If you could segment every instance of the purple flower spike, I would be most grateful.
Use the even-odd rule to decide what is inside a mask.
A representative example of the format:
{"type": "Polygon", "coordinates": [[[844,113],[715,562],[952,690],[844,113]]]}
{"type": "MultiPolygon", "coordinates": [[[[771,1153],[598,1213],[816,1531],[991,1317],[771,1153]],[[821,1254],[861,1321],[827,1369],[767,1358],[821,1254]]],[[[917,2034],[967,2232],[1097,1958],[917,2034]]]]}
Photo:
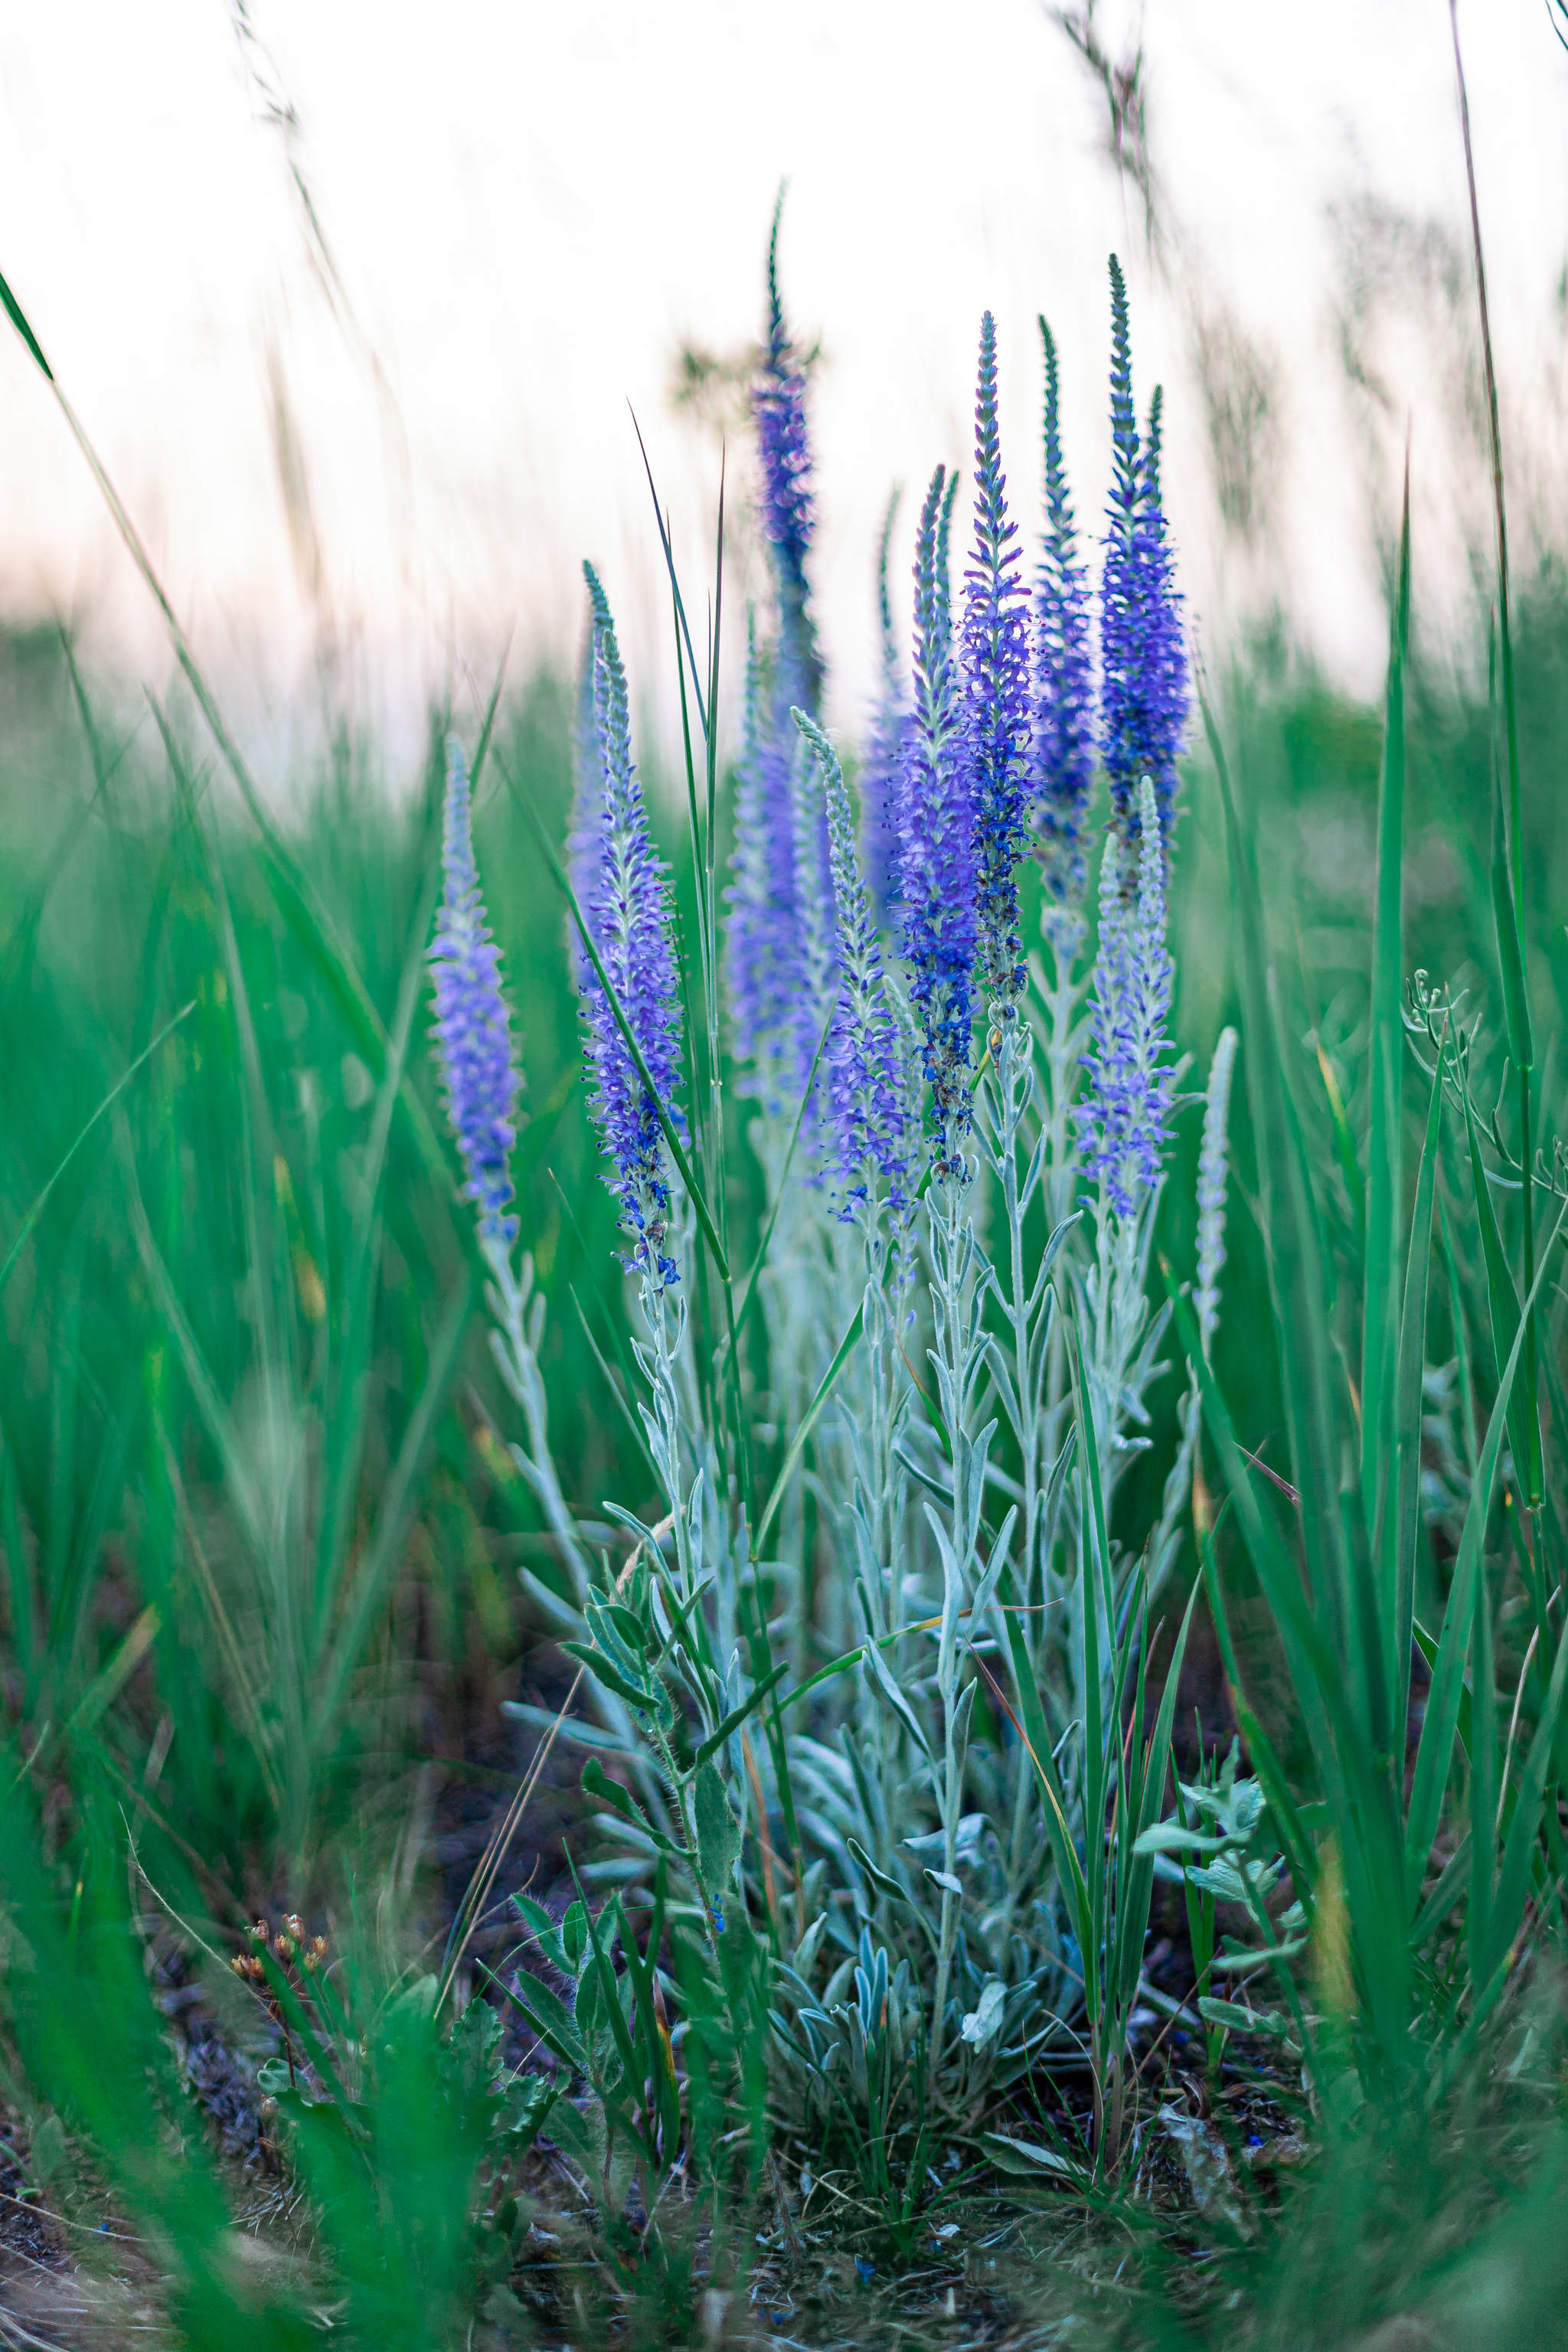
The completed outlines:
{"type": "Polygon", "coordinates": [[[876,924],[856,854],[854,819],[839,761],[822,730],[798,709],[793,719],[816,759],[825,799],[836,921],[837,1005],[829,1047],[829,1091],[839,1171],[847,1188],[846,1217],[862,1204],[884,1202],[896,1219],[907,1210],[914,1120],[902,1045],[887,991],[876,924]]]}
{"type": "Polygon", "coordinates": [[[455,737],[447,737],[443,853],[444,888],[429,956],[433,974],[436,1012],[433,1028],[447,1113],[466,1174],[460,1196],[478,1204],[479,1234],[487,1248],[506,1252],[517,1235],[518,1220],[506,1213],[514,1194],[510,1164],[522,1080],[501,985],[500,952],[489,933],[473,850],[469,782],[461,748],[455,737]]]}
{"type": "MultiPolygon", "coordinates": [[[[626,682],[607,600],[592,566],[584,565],[594,617],[595,721],[601,767],[598,850],[584,912],[588,929],[660,1101],[672,1108],[679,1072],[679,1016],[667,872],[649,837],[642,789],[631,759],[626,682]]],[[[593,1114],[616,1171],[611,1188],[621,1204],[623,1223],[634,1239],[631,1261],[658,1288],[677,1279],[677,1266],[665,1251],[670,1203],[662,1155],[658,1105],[637,1069],[606,993],[591,971],[583,985],[588,1034],[586,1051],[595,1086],[593,1114]]]]}
{"type": "Polygon", "coordinates": [[[979,959],[994,1016],[1009,1019],[1025,982],[1016,867],[1023,850],[1032,726],[1029,702],[1027,602],[1016,523],[1008,518],[999,446],[995,331],[992,314],[983,317],[976,407],[975,539],[966,579],[960,671],[964,756],[970,772],[978,863],[979,959]]]}
{"type": "Polygon", "coordinates": [[[1135,902],[1124,886],[1130,856],[1114,830],[1107,840],[1100,889],[1100,935],[1095,972],[1087,1089],[1077,1117],[1086,1167],[1100,1181],[1110,1210],[1122,1218],[1133,1216],[1159,1179],[1169,1137],[1173,1076],[1167,1031],[1173,965],[1165,940],[1164,850],[1154,785],[1146,776],[1138,791],[1138,884],[1135,902]]]}
{"type": "Polygon", "coordinates": [[[761,520],[772,554],[781,622],[779,733],[787,741],[793,740],[788,720],[788,707],[797,702],[815,714],[821,699],[822,664],[809,608],[806,563],[815,521],[811,457],[805,415],[806,376],[788,334],[779,288],[777,260],[784,194],[781,190],[772,226],[767,268],[768,324],[766,343],[752,397],[762,467],[761,520]]]}
{"type": "Polygon", "coordinates": [[[1102,750],[1118,830],[1129,845],[1138,838],[1137,792],[1144,775],[1152,781],[1163,840],[1169,839],[1188,701],[1187,667],[1159,485],[1161,394],[1153,394],[1146,450],[1141,447],[1132,397],[1127,297],[1120,264],[1110,260],[1113,334],[1111,404],[1115,478],[1104,549],[1100,621],[1102,750]]]}
{"type": "Polygon", "coordinates": [[[1089,581],[1068,490],[1061,448],[1058,352],[1048,324],[1040,317],[1046,378],[1044,439],[1046,531],[1035,591],[1034,810],[1048,907],[1070,911],[1075,927],[1085,878],[1082,829],[1092,782],[1094,750],[1089,581]]]}
{"type": "Polygon", "coordinates": [[[910,999],[921,1031],[925,1077],[932,1088],[938,1129],[934,1171],[944,1178],[963,1172],[962,1147],[972,1121],[973,1076],[970,1064],[973,977],[978,931],[974,810],[962,739],[954,672],[948,562],[949,530],[956,478],[948,485],[939,466],[927,494],[917,535],[914,673],[915,698],[900,780],[898,833],[902,950],[910,970],[910,999]]]}

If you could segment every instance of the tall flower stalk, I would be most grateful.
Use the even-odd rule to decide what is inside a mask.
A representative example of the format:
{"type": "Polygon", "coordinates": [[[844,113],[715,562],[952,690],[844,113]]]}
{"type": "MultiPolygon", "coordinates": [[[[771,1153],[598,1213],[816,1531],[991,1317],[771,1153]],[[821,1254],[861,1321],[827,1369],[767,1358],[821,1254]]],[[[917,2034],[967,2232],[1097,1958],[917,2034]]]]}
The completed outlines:
{"type": "Polygon", "coordinates": [[[909,701],[900,667],[889,575],[890,541],[900,496],[896,488],[889,497],[879,538],[877,573],[879,656],[877,698],[859,782],[864,872],[872,908],[879,922],[890,927],[894,920],[898,894],[897,799],[900,772],[909,719],[909,701]]]}
{"type": "Polygon", "coordinates": [[[1163,838],[1169,840],[1188,700],[1188,687],[1180,614],[1160,488],[1161,394],[1154,393],[1146,442],[1140,437],[1132,393],[1129,315],[1125,285],[1119,263],[1110,257],[1112,322],[1111,412],[1114,478],[1105,541],[1100,604],[1101,749],[1118,831],[1129,845],[1138,837],[1140,786],[1146,776],[1152,784],[1163,838]]]}
{"type": "Polygon", "coordinates": [[[1016,868],[1024,851],[1032,729],[1029,689],[1028,601],[1016,525],[1008,515],[1000,446],[995,331],[991,313],[983,317],[975,415],[975,536],[965,580],[960,674],[962,752],[968,772],[977,865],[976,896],[979,961],[993,1033],[1012,1024],[1025,981],[1016,868]]]}
{"type": "Polygon", "coordinates": [[[900,933],[912,1007],[922,1038],[924,1076],[931,1088],[937,1127],[933,1171],[941,1176],[958,1172],[973,1115],[972,1040],[974,972],[979,934],[978,881],[972,775],[963,748],[952,640],[948,553],[952,505],[955,488],[940,466],[933,475],[920,518],[915,568],[914,708],[904,750],[898,803],[900,933]]]}
{"type": "Polygon", "coordinates": [[[592,971],[583,980],[588,1059],[594,1082],[593,1115],[616,1173],[612,1184],[632,1246],[631,1260],[655,1295],[677,1279],[678,1268],[666,1248],[671,1208],[659,1119],[660,1102],[672,1116],[679,1066],[679,1013],[668,877],[649,836],[642,788],[631,759],[626,682],[607,600],[592,565],[584,565],[594,614],[595,715],[602,769],[597,859],[585,902],[586,923],[626,1024],[637,1039],[643,1066],[640,1071],[605,989],[592,971]]]}

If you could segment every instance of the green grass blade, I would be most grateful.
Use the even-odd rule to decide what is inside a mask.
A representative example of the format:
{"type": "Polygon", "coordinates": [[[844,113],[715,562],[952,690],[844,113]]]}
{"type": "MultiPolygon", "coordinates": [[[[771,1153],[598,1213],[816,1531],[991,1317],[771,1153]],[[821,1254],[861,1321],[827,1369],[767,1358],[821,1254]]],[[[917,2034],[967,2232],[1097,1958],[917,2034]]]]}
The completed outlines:
{"type": "Polygon", "coordinates": [[[54,1190],[100,1119],[111,1109],[144,1065],[173,1033],[195,1009],[195,998],[182,1008],[135,1058],[87,1120],[26,1213],[4,1263],[0,1265],[0,1292],[4,1289],[28,1239],[35,1229],[54,1190]]]}
{"type": "MultiPolygon", "coordinates": [[[[1510,1359],[1520,1327],[1519,1296],[1504,1249],[1495,1213],[1480,1141],[1467,1086],[1463,1097],[1472,1187],[1486,1271],[1494,1354],[1499,1369],[1510,1359]]],[[[1515,1461],[1526,1473],[1534,1450],[1526,1398],[1510,1393],[1508,1423],[1510,1446],[1515,1461]]]]}
{"type": "MultiPolygon", "coordinates": [[[[1424,1715],[1414,1774],[1405,1839],[1405,1867],[1410,1909],[1414,1912],[1438,1827],[1455,1741],[1487,1520],[1509,1414],[1509,1407],[1522,1351],[1524,1324],[1517,1326],[1490,1414],[1462,1529],[1424,1715]]],[[[1539,1290],[1550,1252],[1544,1252],[1534,1286],[1539,1290]]],[[[1561,1231],[1564,1211],[1561,1208],[1551,1240],[1561,1231]]]]}
{"type": "Polygon", "coordinates": [[[733,1371],[736,1349],[756,1293],[783,1201],[805,1117],[837,1010],[837,1002],[829,1009],[795,1113],[774,1196],[735,1315],[721,1380],[727,1382],[733,1371]]]}
{"type": "Polygon", "coordinates": [[[1221,792],[1239,933],[1246,1066],[1276,1324],[1290,1339],[1279,1350],[1295,1483],[1300,1492],[1303,1541],[1312,1597],[1339,1664],[1340,1677],[1364,1718],[1368,1673],[1374,1659],[1352,1637],[1352,1572],[1343,1548],[1339,1449],[1344,1413],[1335,1373],[1328,1307],[1328,1279],[1309,1160],[1285,1076],[1285,1054],[1252,838],[1240,821],[1222,741],[1205,695],[1200,703],[1221,792]]]}
{"type": "Polygon", "coordinates": [[[1479,1991],[1501,1965],[1521,1931],[1525,1901],[1529,1894],[1552,1750],[1563,1717],[1565,1691],[1568,1687],[1568,1630],[1559,1639],[1545,1704],[1520,1779],[1492,1903],[1489,1944],[1481,1975],[1474,1979],[1479,1991]]]}
{"type": "Polygon", "coordinates": [[[1416,1557],[1420,1536],[1420,1482],[1424,1373],[1434,1204],[1443,1098],[1443,1071],[1441,1059],[1433,1087],[1418,1175],[1404,1290],[1394,1416],[1395,1564],[1390,1648],[1394,1681],[1392,1720],[1395,1727],[1407,1722],[1412,1657],[1416,1557]]]}
{"type": "Polygon", "coordinates": [[[437,1413],[443,1403],[472,1305],[472,1280],[466,1267],[438,1327],[420,1394],[407,1423],[382,1492],[372,1535],[350,1584],[339,1629],[315,1695],[310,1736],[314,1744],[329,1745],[348,1682],[357,1666],[399,1558],[399,1547],[415,1498],[414,1481],[437,1413]]]}
{"type": "Polygon", "coordinates": [[[863,1327],[864,1301],[858,1305],[806,1411],[801,1418],[751,1543],[751,1556],[753,1562],[758,1559],[812,1433],[826,1406],[841,1370],[857,1345],[863,1327]]]}
{"type": "MultiPolygon", "coordinates": [[[[1404,1049],[1402,1019],[1404,815],[1405,783],[1405,676],[1408,637],[1410,591],[1409,466],[1406,454],[1398,581],[1390,646],[1384,750],[1377,824],[1376,881],[1371,971],[1367,1206],[1363,1322],[1361,1486],[1364,1524],[1384,1533],[1373,1560],[1391,1644],[1396,1643],[1397,1603],[1396,1526],[1390,1512],[1399,1314],[1398,1236],[1403,1212],[1401,1086],[1404,1049]]],[[[1391,1645],[1389,1662],[1397,1683],[1399,1650],[1391,1645]]]]}

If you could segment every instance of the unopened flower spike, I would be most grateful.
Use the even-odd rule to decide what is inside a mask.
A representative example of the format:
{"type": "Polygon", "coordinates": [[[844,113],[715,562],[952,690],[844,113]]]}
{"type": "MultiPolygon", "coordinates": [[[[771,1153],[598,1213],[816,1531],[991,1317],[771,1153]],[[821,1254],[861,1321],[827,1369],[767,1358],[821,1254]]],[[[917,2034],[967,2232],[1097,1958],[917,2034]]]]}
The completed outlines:
{"type": "Polygon", "coordinates": [[[726,971],[738,1057],[752,1067],[749,1083],[773,1114],[783,1109],[788,1087],[783,1065],[788,1042],[791,1006],[786,981],[795,960],[796,944],[793,904],[794,845],[791,832],[781,845],[770,787],[777,762],[769,757],[766,667],[753,610],[749,610],[742,742],[735,773],[735,835],[725,937],[726,971]],[[780,875],[780,847],[787,850],[787,870],[780,875]]]}
{"type": "Polygon", "coordinates": [[[473,849],[469,781],[461,746],[454,735],[447,739],[447,777],[444,806],[443,892],[429,954],[436,999],[433,1030],[447,1114],[465,1171],[462,1195],[478,1206],[479,1237],[489,1250],[505,1254],[517,1235],[518,1220],[507,1212],[515,1193],[510,1165],[523,1082],[501,983],[500,953],[489,929],[473,849]]]}
{"type": "Polygon", "coordinates": [[[890,923],[897,897],[897,796],[900,768],[909,720],[908,697],[900,670],[889,578],[889,546],[900,492],[896,488],[889,497],[879,541],[877,581],[879,647],[878,695],[859,782],[863,866],[873,911],[880,923],[890,923]]]}
{"type": "MultiPolygon", "coordinates": [[[[583,649],[578,668],[572,739],[573,799],[567,842],[567,870],[580,904],[585,902],[592,890],[596,869],[601,826],[602,764],[595,709],[595,627],[593,604],[590,598],[583,649]]],[[[568,940],[580,986],[590,970],[575,924],[567,917],[568,940]]]]}
{"type": "Polygon", "coordinates": [[[1041,859],[1047,925],[1066,919],[1078,934],[1086,873],[1082,833],[1095,766],[1089,584],[1068,488],[1061,445],[1058,352],[1045,317],[1039,322],[1045,362],[1044,462],[1045,533],[1034,596],[1033,812],[1041,859]]]}
{"type": "Polygon", "coordinates": [[[1204,1354],[1208,1358],[1218,1328],[1220,1302],[1219,1277],[1226,1261],[1225,1233],[1228,1156],[1227,1135],[1228,1105],[1238,1038],[1236,1029],[1226,1026],[1216,1043],[1206,1089],[1205,1118],[1199,1154],[1196,1188],[1197,1225],[1195,1310],[1204,1354]]]}
{"type": "MultiPolygon", "coordinates": [[[[829,815],[820,768],[796,730],[795,712],[791,713],[791,729],[795,738],[791,800],[795,824],[795,855],[796,873],[800,879],[795,950],[795,991],[792,1012],[795,1089],[806,1087],[825,1026],[836,1001],[838,983],[837,922],[829,835],[829,815]]],[[[805,1164],[810,1181],[819,1181],[824,1138],[821,1129],[822,1090],[820,1073],[807,1099],[802,1131],[805,1164]]]]}
{"type": "Polygon", "coordinates": [[[826,884],[826,852],[798,859],[800,825],[795,797],[798,740],[788,715],[794,706],[819,710],[823,669],[809,604],[807,562],[815,520],[805,407],[806,382],[785,322],[776,267],[782,191],[769,247],[766,340],[752,394],[761,468],[759,513],[769,553],[777,614],[777,628],[763,646],[754,637],[747,687],[747,725],[726,942],[730,988],[741,1058],[751,1066],[744,1081],[773,1113],[798,1097],[820,1033],[821,1014],[810,1022],[808,978],[802,966],[803,912],[826,884]]]}
{"type": "Polygon", "coordinates": [[[934,1172],[945,1178],[960,1175],[973,1108],[971,1046],[973,978],[977,939],[976,861],[970,766],[963,752],[953,655],[947,543],[956,477],[950,482],[940,466],[933,475],[920,520],[915,566],[914,703],[901,765],[898,807],[901,946],[910,972],[910,997],[921,1038],[924,1075],[932,1090],[937,1125],[934,1172]]]}
{"type": "Polygon", "coordinates": [[[992,313],[983,317],[975,413],[975,539],[966,575],[961,654],[963,751],[969,770],[978,866],[977,898],[979,962],[993,1018],[1009,1019],[1025,981],[1016,866],[1023,851],[1029,776],[1031,725],[1026,587],[1023,580],[1016,525],[1008,516],[1000,453],[995,331],[992,313]]]}
{"type": "Polygon", "coordinates": [[[1133,404],[1127,297],[1120,264],[1110,257],[1112,309],[1111,408],[1114,478],[1105,542],[1100,608],[1101,747],[1118,831],[1130,845],[1139,836],[1138,794],[1143,777],[1152,781],[1163,838],[1168,845],[1188,702],[1187,666],[1159,484],[1161,404],[1156,392],[1146,448],[1140,439],[1133,404]]]}
{"type": "Polygon", "coordinates": [[[1100,935],[1094,977],[1086,1093],[1077,1115],[1085,1167],[1100,1181],[1108,1206],[1121,1218],[1132,1217],[1159,1181],[1168,1141],[1174,1076],[1167,1031],[1173,970],[1165,938],[1164,851],[1153,784],[1146,776],[1139,786],[1136,898],[1125,889],[1126,851],[1114,830],[1107,838],[1100,890],[1100,935]]]}
{"type": "Polygon", "coordinates": [[[793,719],[816,759],[825,796],[836,919],[837,1007],[829,1045],[829,1092],[839,1171],[846,1186],[848,1214],[858,1203],[883,1201],[897,1217],[909,1206],[912,1118],[901,1037],[889,1003],[876,923],[856,853],[854,817],[840,764],[824,732],[798,709],[793,719]]]}
{"type": "MultiPolygon", "coordinates": [[[[597,858],[584,908],[585,923],[658,1096],[673,1117],[679,1066],[679,1012],[666,868],[651,845],[640,781],[631,760],[626,683],[610,610],[595,572],[584,564],[594,614],[595,710],[601,764],[601,797],[597,858]]],[[[631,1260],[656,1289],[677,1279],[677,1267],[665,1249],[670,1207],[658,1105],[637,1068],[605,990],[591,971],[583,987],[587,1030],[587,1055],[595,1084],[593,1115],[616,1171],[612,1185],[633,1244],[631,1260]]]]}

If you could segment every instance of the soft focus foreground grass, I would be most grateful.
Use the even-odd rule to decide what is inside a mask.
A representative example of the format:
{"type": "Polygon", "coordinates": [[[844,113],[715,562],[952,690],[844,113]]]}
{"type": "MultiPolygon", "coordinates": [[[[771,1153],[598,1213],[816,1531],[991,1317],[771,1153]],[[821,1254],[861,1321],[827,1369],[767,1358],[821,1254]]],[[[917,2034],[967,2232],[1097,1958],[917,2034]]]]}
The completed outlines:
{"type": "MultiPolygon", "coordinates": [[[[466,1216],[280,905],[246,819],[223,791],[194,719],[76,677],[58,637],[44,631],[0,645],[0,1254],[103,1098],[144,1059],[55,1183],[0,1295],[0,1528],[4,1706],[41,1808],[42,1866],[68,1921],[58,1965],[76,1970],[114,1927],[106,1857],[132,1835],[147,1884],[175,1909],[230,1932],[264,1903],[394,1908],[375,1932],[405,1959],[444,1931],[442,1895],[420,1861],[433,1780],[510,1786],[499,1708],[531,1644],[515,1567],[548,1568],[548,1546],[501,1446],[510,1424],[490,1369],[466,1216]]],[[[512,797],[521,788],[559,837],[569,801],[569,689],[541,677],[503,709],[479,795],[479,854],[522,1031],[529,1087],[521,1216],[550,1307],[544,1347],[555,1451],[566,1493],[590,1516],[605,1496],[643,1509],[652,1485],[615,1385],[621,1317],[614,1228],[585,1119],[562,910],[512,797]]],[[[1353,1257],[1354,1200],[1334,1175],[1333,1089],[1362,1133],[1380,714],[1346,704],[1268,640],[1216,681],[1267,895],[1298,1101],[1330,1203],[1330,1247],[1353,1257]]],[[[1299,2231],[1253,2286],[1284,2328],[1310,2291],[1327,2341],[1349,2340],[1369,2281],[1458,2258],[1496,2184],[1516,2179],[1527,2201],[1466,2261],[1473,2342],[1486,2342],[1489,2307],[1521,2318],[1519,2233],[1541,2248],[1562,2235],[1547,2019],[1521,2066],[1529,2112],[1475,2103],[1409,2145],[1372,2141],[1365,2182],[1307,2191],[1299,2231]]],[[[438,1130],[420,977],[437,851],[437,720],[414,790],[356,745],[292,789],[294,845],[438,1130]]],[[[1485,697],[1418,665],[1412,681],[1405,960],[1498,1003],[1486,870],[1489,741],[1485,697]]],[[[1568,846],[1553,819],[1553,750],[1568,719],[1568,606],[1551,571],[1524,602],[1519,626],[1528,924],[1542,1011],[1562,1001],[1568,846]]],[[[1214,777],[1194,761],[1175,852],[1176,1035],[1201,1056],[1237,1006],[1231,885],[1214,777]]],[[[1239,1088],[1229,1268],[1217,1369],[1247,1444],[1281,1465],[1283,1414],[1260,1240],[1246,1209],[1254,1163],[1239,1088]]],[[[36,2096],[78,2105],[84,2128],[125,2133],[138,2103],[111,2078],[89,2089],[68,2049],[22,2034],[36,2096]]],[[[117,1962],[82,1990],[121,2014],[125,2079],[157,2061],[117,1962]]],[[[1187,1266],[1195,1121],[1188,1117],[1166,1205],[1165,1251],[1187,1266]]],[[[1267,1699],[1271,1662],[1244,1565],[1220,1544],[1267,1699]]],[[[1563,1073],[1545,1069],[1540,1131],[1560,1132],[1563,1073]]],[[[194,2298],[223,2293],[204,2256],[186,2265],[194,2298]]],[[[205,2206],[186,2216],[198,2252],[218,2230],[205,2206]]],[[[1453,1352],[1436,1297],[1429,1358],[1453,1352]]]]}

